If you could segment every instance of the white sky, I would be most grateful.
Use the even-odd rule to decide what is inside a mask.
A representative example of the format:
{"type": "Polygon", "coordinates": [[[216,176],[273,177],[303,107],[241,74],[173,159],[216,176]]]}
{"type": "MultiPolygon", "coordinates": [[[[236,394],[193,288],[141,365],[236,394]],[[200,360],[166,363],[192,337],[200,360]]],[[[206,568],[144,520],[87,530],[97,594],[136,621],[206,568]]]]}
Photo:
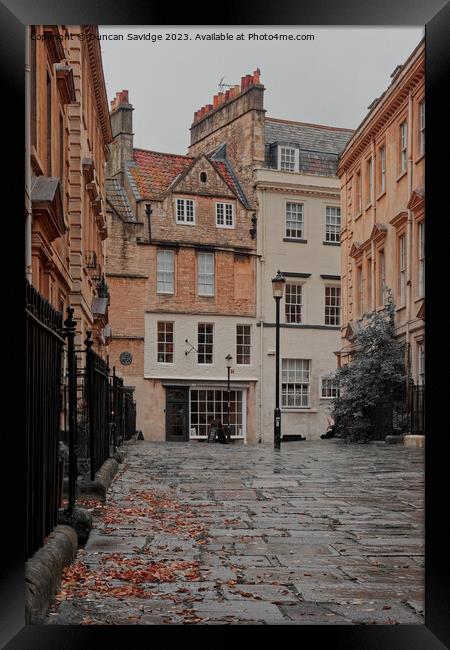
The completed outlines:
{"type": "Polygon", "coordinates": [[[107,92],[109,101],[122,89],[129,89],[129,100],[133,105],[134,146],[163,152],[186,154],[189,141],[189,131],[195,111],[205,104],[212,103],[222,76],[227,84],[239,84],[241,77],[260,67],[261,81],[265,87],[265,106],[267,116],[355,129],[367,112],[367,107],[390,83],[390,75],[397,65],[403,63],[424,35],[424,29],[415,27],[294,27],[208,27],[100,27],[100,34],[124,34],[124,41],[100,41],[107,92]],[[195,40],[195,34],[244,33],[315,34],[314,41],[204,41],[195,40]],[[128,33],[144,34],[188,33],[192,40],[132,41],[127,39],[128,33]]]}

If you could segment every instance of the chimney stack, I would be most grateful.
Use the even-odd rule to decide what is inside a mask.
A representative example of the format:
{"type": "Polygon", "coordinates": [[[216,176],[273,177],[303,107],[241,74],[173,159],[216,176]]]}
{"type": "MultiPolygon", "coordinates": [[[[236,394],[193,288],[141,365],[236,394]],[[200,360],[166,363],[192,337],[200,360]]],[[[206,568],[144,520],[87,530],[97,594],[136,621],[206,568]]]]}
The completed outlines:
{"type": "Polygon", "coordinates": [[[123,90],[116,93],[115,97],[110,103],[111,109],[110,116],[113,140],[110,146],[110,157],[108,163],[108,175],[111,176],[121,175],[121,180],[123,183],[123,169],[125,161],[133,161],[133,134],[132,113],[134,109],[129,102],[128,90],[123,90]]]}
{"type": "MultiPolygon", "coordinates": [[[[194,124],[205,117],[210,111],[217,109],[223,105],[239,96],[239,95],[253,86],[261,85],[260,76],[260,69],[258,68],[251,74],[241,77],[241,83],[230,87],[225,93],[221,92],[213,96],[213,104],[207,104],[195,112],[193,122],[194,124]]],[[[116,100],[120,93],[117,93],[116,100]]],[[[122,93],[126,92],[128,91],[122,91],[122,93]]]]}

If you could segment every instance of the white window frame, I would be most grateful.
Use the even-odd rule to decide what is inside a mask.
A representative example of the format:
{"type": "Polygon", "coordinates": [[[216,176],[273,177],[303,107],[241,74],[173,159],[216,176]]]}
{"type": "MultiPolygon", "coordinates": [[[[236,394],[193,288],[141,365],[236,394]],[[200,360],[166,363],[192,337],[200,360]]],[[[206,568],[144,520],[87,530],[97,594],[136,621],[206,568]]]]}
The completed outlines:
{"type": "Polygon", "coordinates": [[[284,299],[285,311],[284,309],[285,321],[286,323],[299,324],[303,323],[304,312],[303,311],[303,283],[295,282],[286,282],[286,285],[284,295],[284,299]],[[288,305],[299,306],[300,308],[300,320],[291,320],[288,316],[288,305]],[[300,298],[300,302],[290,303],[287,302],[288,294],[287,286],[292,287],[290,286],[296,287],[296,296],[300,298]]]}
{"type": "Polygon", "coordinates": [[[252,328],[251,324],[243,323],[237,323],[236,326],[236,365],[241,367],[247,367],[252,365],[252,328]],[[238,350],[239,346],[242,348],[248,344],[239,344],[238,341],[238,327],[249,327],[250,342],[248,345],[249,349],[249,363],[238,363],[238,350]]]}
{"type": "Polygon", "coordinates": [[[197,290],[198,296],[209,297],[215,297],[215,257],[214,253],[199,253],[197,255],[197,290]],[[202,269],[203,260],[207,259],[212,260],[212,272],[204,267],[202,269]],[[209,282],[205,283],[204,279],[212,278],[212,284],[209,282]],[[205,288],[211,287],[211,291],[201,289],[201,286],[205,288]]]}
{"type": "Polygon", "coordinates": [[[398,253],[399,287],[399,306],[404,306],[406,303],[406,234],[401,234],[398,239],[398,253]]]}
{"type": "MultiPolygon", "coordinates": [[[[157,321],[156,326],[156,353],[157,361],[158,365],[165,365],[172,366],[174,362],[175,348],[175,323],[172,321],[157,321]],[[159,324],[172,325],[172,361],[160,361],[159,356],[160,352],[159,351],[159,324]]],[[[166,327],[164,329],[164,341],[160,342],[164,344],[164,350],[161,354],[167,355],[166,345],[168,343],[166,339],[167,334],[166,327]]]]}
{"type": "Polygon", "coordinates": [[[423,155],[425,152],[425,99],[422,99],[419,103],[418,108],[419,106],[419,147],[420,155],[423,155]]]}
{"type": "Polygon", "coordinates": [[[335,399],[339,394],[339,390],[337,386],[331,387],[330,389],[336,391],[336,395],[324,395],[323,392],[323,387],[324,389],[323,382],[326,381],[332,382],[336,383],[336,380],[334,380],[329,377],[325,376],[321,376],[319,379],[319,391],[320,399],[328,400],[335,399]]]}
{"type": "Polygon", "coordinates": [[[282,359],[281,368],[281,400],[282,408],[288,410],[296,410],[309,409],[311,401],[311,359],[290,359],[282,359]],[[294,386],[293,392],[294,400],[299,396],[301,397],[306,394],[307,400],[307,404],[293,404],[289,405],[284,402],[288,402],[289,392],[289,386],[294,386]],[[307,381],[303,376],[300,381],[296,376],[296,372],[307,373],[307,381]],[[301,369],[296,368],[297,364],[290,364],[286,362],[302,362],[301,369]],[[294,372],[294,381],[288,381],[293,377],[289,375],[294,372]],[[307,387],[305,392],[302,388],[307,387]],[[287,387],[285,394],[284,387],[287,387]],[[305,368],[305,361],[307,364],[305,368]]]}
{"type": "Polygon", "coordinates": [[[235,212],[233,203],[225,202],[216,202],[216,227],[220,228],[231,229],[235,229],[235,212]],[[231,208],[231,224],[226,224],[227,218],[227,208],[231,208]],[[219,215],[220,208],[223,214],[219,215]],[[223,219],[223,223],[218,222],[221,219],[223,219]]]}
{"type": "MultiPolygon", "coordinates": [[[[341,287],[340,285],[326,284],[325,287],[325,303],[324,322],[326,326],[340,326],[341,324],[342,293],[341,287]],[[335,289],[339,291],[339,305],[327,305],[327,289],[335,289]],[[331,310],[337,308],[337,318],[338,322],[336,323],[326,323],[327,317],[327,308],[331,310]]],[[[333,319],[336,320],[336,314],[333,312],[333,319]]],[[[328,315],[329,319],[331,318],[331,311],[328,315]]]]}
{"type": "Polygon", "coordinates": [[[197,365],[203,366],[210,367],[214,365],[215,352],[214,348],[215,340],[215,332],[214,323],[208,322],[198,322],[197,325],[197,365]],[[199,335],[199,327],[203,325],[211,326],[212,330],[211,356],[211,362],[199,361],[200,348],[199,335]]]}
{"type": "Polygon", "coordinates": [[[161,249],[157,251],[157,271],[156,275],[157,289],[157,294],[164,295],[174,295],[175,291],[175,256],[174,251],[170,250],[165,250],[161,249]],[[160,280],[159,275],[163,273],[166,277],[171,274],[171,290],[160,290],[159,285],[160,282],[165,282],[163,283],[168,284],[167,280],[160,280]],[[164,263],[164,268],[160,268],[160,259],[163,255],[163,259],[170,257],[172,261],[171,265],[171,269],[166,267],[164,263]]]}
{"type": "Polygon", "coordinates": [[[408,133],[407,122],[405,119],[400,125],[400,173],[404,173],[407,169],[407,153],[408,143],[407,141],[408,137],[408,133]]]}
{"type": "Polygon", "coordinates": [[[287,201],[285,204],[285,237],[289,239],[303,240],[305,237],[305,214],[304,203],[300,202],[292,201],[287,201]],[[288,214],[290,210],[290,206],[296,206],[301,209],[293,214],[297,219],[295,220],[288,214]],[[296,235],[288,234],[288,230],[293,231],[294,229],[297,233],[300,229],[297,225],[301,223],[301,235],[296,235]],[[294,228],[288,228],[288,222],[297,224],[294,228]],[[298,216],[302,216],[300,220],[298,220],[298,216]]]}
{"type": "Polygon", "coordinates": [[[195,202],[193,199],[183,198],[178,198],[178,196],[175,200],[175,209],[176,223],[183,225],[195,225],[195,221],[196,217],[195,212],[195,202]],[[188,201],[192,206],[192,215],[187,215],[187,211],[188,201]],[[182,215],[179,214],[179,206],[183,206],[182,215]]]}
{"type": "Polygon", "coordinates": [[[372,202],[373,184],[373,158],[371,155],[371,157],[367,159],[366,174],[367,172],[368,180],[368,197],[367,204],[371,204],[372,202]]]}
{"type": "Polygon", "coordinates": [[[278,170],[289,173],[298,172],[299,170],[299,149],[295,147],[288,146],[282,145],[278,145],[278,157],[277,166],[278,170]],[[282,159],[284,151],[294,152],[294,162],[293,160],[294,169],[286,169],[282,168],[282,159]]]}
{"type": "Polygon", "coordinates": [[[327,205],[325,208],[325,241],[327,242],[340,243],[341,217],[341,210],[340,206],[336,206],[327,205]],[[333,240],[333,236],[338,238],[334,239],[333,240]]]}
{"type": "Polygon", "coordinates": [[[418,223],[417,231],[418,237],[418,293],[419,297],[424,297],[425,293],[425,221],[423,220],[418,223]]]}
{"type": "Polygon", "coordinates": [[[384,193],[386,189],[386,147],[387,146],[383,145],[380,148],[380,162],[381,180],[381,184],[380,193],[384,193]]]}
{"type": "MultiPolygon", "coordinates": [[[[207,439],[209,431],[207,426],[207,433],[203,435],[199,435],[198,433],[192,433],[194,426],[192,424],[192,411],[191,407],[192,397],[191,395],[192,391],[215,391],[219,390],[222,394],[222,403],[224,403],[226,396],[226,389],[215,386],[207,385],[190,387],[189,392],[189,438],[193,440],[203,440],[207,439]]],[[[235,434],[231,434],[230,439],[242,439],[246,440],[247,432],[247,389],[241,388],[232,388],[230,392],[233,391],[241,393],[242,416],[241,429],[241,433],[235,434]]],[[[215,394],[214,396],[214,405],[215,403],[215,394]]]]}

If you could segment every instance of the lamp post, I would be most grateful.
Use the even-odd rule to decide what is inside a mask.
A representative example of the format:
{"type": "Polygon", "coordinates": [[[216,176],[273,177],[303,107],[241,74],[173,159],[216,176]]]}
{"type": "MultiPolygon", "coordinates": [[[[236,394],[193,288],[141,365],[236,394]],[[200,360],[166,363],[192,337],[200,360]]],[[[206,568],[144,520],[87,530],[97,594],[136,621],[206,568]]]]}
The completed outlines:
{"type": "Polygon", "coordinates": [[[232,357],[229,353],[225,358],[227,367],[227,417],[226,430],[225,434],[227,442],[231,441],[230,440],[230,373],[231,367],[232,357]]]}
{"type": "Polygon", "coordinates": [[[285,279],[278,269],[276,277],[272,279],[273,296],[276,302],[276,351],[275,364],[276,368],[275,375],[275,388],[276,392],[275,397],[274,422],[274,450],[280,450],[281,438],[281,413],[279,403],[279,359],[280,337],[280,301],[283,296],[284,292],[285,279]]]}

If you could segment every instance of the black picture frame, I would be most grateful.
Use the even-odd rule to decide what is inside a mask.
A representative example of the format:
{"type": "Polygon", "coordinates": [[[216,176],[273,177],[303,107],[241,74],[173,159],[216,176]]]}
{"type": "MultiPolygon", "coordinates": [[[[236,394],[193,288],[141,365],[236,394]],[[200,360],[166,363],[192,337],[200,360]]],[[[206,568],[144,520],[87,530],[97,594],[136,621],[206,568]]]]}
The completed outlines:
{"type": "MultiPolygon", "coordinates": [[[[66,2],[55,0],[8,0],[0,4],[0,64],[2,71],[2,161],[4,165],[3,201],[4,305],[8,330],[4,343],[3,373],[9,392],[3,415],[11,415],[11,422],[3,427],[2,477],[5,481],[2,508],[2,570],[0,584],[0,644],[10,650],[88,648],[97,648],[111,639],[121,647],[134,648],[154,642],[155,627],[25,626],[24,597],[24,489],[22,430],[23,360],[24,321],[21,297],[23,293],[23,204],[24,74],[25,24],[172,25],[248,25],[425,26],[426,50],[427,145],[426,158],[426,255],[427,259],[426,300],[426,372],[427,376],[426,499],[425,625],[387,626],[287,626],[276,629],[275,634],[286,631],[300,644],[310,641],[316,645],[329,643],[334,650],[360,649],[365,650],[436,650],[450,646],[449,545],[447,536],[448,506],[449,418],[446,412],[448,397],[447,379],[450,356],[445,345],[449,330],[445,307],[448,291],[445,246],[449,240],[442,231],[448,224],[448,201],[443,203],[449,181],[448,146],[449,102],[444,100],[450,77],[449,60],[450,8],[443,0],[374,0],[365,3],[355,0],[338,3],[334,0],[271,3],[267,0],[252,0],[243,4],[233,0],[220,4],[219,19],[213,20],[205,5],[185,3],[178,7],[168,3],[151,3],[147,0],[111,0],[102,3],[85,0],[66,2]],[[18,382],[9,378],[13,370],[18,372],[18,382]],[[11,260],[6,262],[6,252],[12,252],[11,260]],[[4,207],[6,200],[11,201],[10,208],[4,207]],[[442,366],[446,371],[439,377],[442,366]]],[[[187,643],[195,628],[195,635],[214,634],[224,644],[237,632],[241,638],[244,626],[214,628],[206,626],[163,626],[164,644],[181,631],[187,643]]],[[[262,630],[265,637],[270,630],[252,627],[252,636],[262,630]]]]}

